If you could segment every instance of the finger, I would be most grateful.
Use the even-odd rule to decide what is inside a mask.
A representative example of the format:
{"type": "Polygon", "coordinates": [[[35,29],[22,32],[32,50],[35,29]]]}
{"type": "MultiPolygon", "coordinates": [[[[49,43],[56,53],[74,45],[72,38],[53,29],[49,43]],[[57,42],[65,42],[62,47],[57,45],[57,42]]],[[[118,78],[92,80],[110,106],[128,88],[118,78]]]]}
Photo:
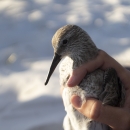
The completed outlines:
{"type": "Polygon", "coordinates": [[[74,107],[80,112],[84,115],[87,116],[87,117],[95,120],[95,119],[99,119],[97,118],[99,117],[101,112],[100,113],[102,105],[101,102],[93,98],[87,98],[85,103],[82,104],[82,102],[79,96],[75,95],[74,94],[71,98],[71,102],[74,107]]]}
{"type": "Polygon", "coordinates": [[[96,59],[94,59],[88,62],[73,70],[73,71],[67,83],[68,86],[71,87],[72,87],[79,84],[86,74],[92,72],[103,65],[103,58],[102,58],[104,55],[103,56],[104,52],[100,52],[98,56],[97,55],[96,59]]]}
{"type": "Polygon", "coordinates": [[[72,87],[80,83],[80,82],[84,77],[87,73],[87,71],[85,67],[86,66],[79,66],[81,67],[77,68],[74,70],[73,71],[67,83],[68,86],[71,87],[72,87]]]}
{"type": "Polygon", "coordinates": [[[97,121],[108,125],[112,128],[114,129],[112,130],[128,130],[126,129],[130,128],[130,114],[126,111],[122,110],[124,109],[109,106],[105,105],[107,106],[102,105],[101,101],[91,98],[88,98],[85,103],[82,104],[80,98],[78,96],[74,95],[73,97],[72,95],[71,101],[72,105],[81,113],[87,117],[89,118],[97,121]]]}

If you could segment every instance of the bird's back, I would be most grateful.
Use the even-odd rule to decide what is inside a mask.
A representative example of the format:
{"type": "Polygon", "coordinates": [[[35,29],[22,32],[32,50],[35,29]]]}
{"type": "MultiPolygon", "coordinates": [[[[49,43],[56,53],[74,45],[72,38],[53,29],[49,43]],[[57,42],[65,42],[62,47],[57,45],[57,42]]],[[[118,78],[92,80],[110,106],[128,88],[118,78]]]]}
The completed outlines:
{"type": "Polygon", "coordinates": [[[102,70],[98,69],[92,73],[86,75],[79,85],[72,87],[71,88],[66,86],[67,85],[66,83],[72,71],[73,62],[70,57],[66,57],[62,62],[60,66],[60,83],[62,87],[65,87],[62,95],[65,108],[65,110],[67,113],[67,114],[64,120],[64,129],[67,130],[109,130],[111,129],[107,126],[103,124],[93,121],[92,120],[87,118],[80,113],[75,109],[73,107],[70,101],[71,96],[74,94],[75,94],[81,97],[82,102],[85,102],[86,97],[93,97],[100,100],[105,104],[108,104],[113,106],[117,106],[119,101],[118,102],[119,96],[120,96],[118,92],[119,90],[118,86],[117,75],[115,74],[112,79],[108,78],[109,79],[108,83],[105,83],[105,88],[104,85],[104,81],[106,80],[107,76],[104,76],[105,72],[102,70]]]}

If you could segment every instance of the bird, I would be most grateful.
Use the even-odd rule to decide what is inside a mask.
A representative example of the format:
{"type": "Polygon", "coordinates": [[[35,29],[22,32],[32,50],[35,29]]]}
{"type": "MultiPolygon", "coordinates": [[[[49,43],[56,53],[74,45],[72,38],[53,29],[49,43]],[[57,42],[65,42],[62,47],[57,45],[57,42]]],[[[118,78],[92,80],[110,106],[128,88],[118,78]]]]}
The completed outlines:
{"type": "Polygon", "coordinates": [[[78,26],[69,24],[63,26],[57,30],[52,38],[52,45],[54,49],[54,55],[46,81],[45,80],[45,85],[47,85],[49,81],[52,74],[59,63],[61,60],[60,68],[59,66],[60,78],[60,85],[64,88],[63,91],[62,95],[64,107],[65,107],[66,115],[63,122],[63,126],[64,130],[111,130],[111,128],[105,124],[100,123],[86,117],[76,110],[71,103],[70,99],[72,95],[78,95],[81,99],[82,103],[85,102],[87,97],[91,97],[101,101],[103,105],[108,105],[117,107],[121,107],[124,103],[125,97],[125,93],[123,89],[123,85],[118,76],[114,68],[108,68],[105,70],[97,69],[94,71],[90,73],[86,74],[82,81],[77,85],[73,87],[69,87],[67,86],[67,82],[73,70],[86,63],[96,58],[100,50],[97,47],[87,32],[78,26]]]}

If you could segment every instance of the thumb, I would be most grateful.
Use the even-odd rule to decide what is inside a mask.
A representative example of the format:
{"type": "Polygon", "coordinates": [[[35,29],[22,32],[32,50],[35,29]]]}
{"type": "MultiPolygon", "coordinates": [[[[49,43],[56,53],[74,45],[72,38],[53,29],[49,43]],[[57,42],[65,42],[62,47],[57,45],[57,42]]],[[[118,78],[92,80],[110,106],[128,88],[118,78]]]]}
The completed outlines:
{"type": "Polygon", "coordinates": [[[94,120],[108,125],[112,128],[114,129],[112,130],[128,130],[126,129],[130,128],[130,114],[128,112],[121,108],[113,107],[106,105],[102,105],[102,102],[93,98],[88,98],[87,97],[86,102],[82,103],[80,97],[79,97],[75,95],[74,94],[71,98],[71,102],[74,108],[78,110],[81,113],[87,117],[94,120]]]}
{"type": "Polygon", "coordinates": [[[97,100],[93,98],[88,98],[87,97],[86,102],[82,103],[82,102],[79,96],[73,95],[71,98],[71,102],[74,108],[76,109],[81,113],[87,117],[91,119],[96,120],[98,119],[101,113],[102,105],[101,101],[97,100]]]}

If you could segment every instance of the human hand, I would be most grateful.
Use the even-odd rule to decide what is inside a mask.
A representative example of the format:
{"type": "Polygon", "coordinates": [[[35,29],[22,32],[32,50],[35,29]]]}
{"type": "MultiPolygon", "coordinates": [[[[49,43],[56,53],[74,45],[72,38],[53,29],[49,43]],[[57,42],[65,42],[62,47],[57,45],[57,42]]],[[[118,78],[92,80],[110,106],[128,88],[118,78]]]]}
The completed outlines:
{"type": "Polygon", "coordinates": [[[104,70],[107,68],[111,67],[115,69],[122,82],[124,85],[126,92],[126,100],[124,105],[123,108],[112,107],[107,105],[106,106],[102,105],[101,101],[91,98],[87,98],[85,103],[82,104],[82,103],[79,97],[75,95],[74,94],[71,98],[71,101],[74,107],[80,112],[87,117],[92,119],[103,123],[108,125],[114,130],[130,130],[130,71],[127,70],[123,67],[111,57],[106,53],[104,51],[100,51],[98,56],[93,60],[85,64],[74,70],[68,81],[67,85],[70,87],[72,87],[80,83],[80,82],[84,77],[87,73],[91,72],[98,68],[100,68],[104,70]]]}
{"type": "Polygon", "coordinates": [[[100,122],[108,125],[114,130],[130,130],[130,111],[124,107],[122,108],[109,106],[107,105],[102,105],[102,102],[93,98],[87,98],[85,103],[82,104],[81,100],[79,99],[81,98],[75,95],[74,94],[71,98],[71,102],[74,108],[78,110],[81,113],[87,117],[98,122],[100,122]]]}

